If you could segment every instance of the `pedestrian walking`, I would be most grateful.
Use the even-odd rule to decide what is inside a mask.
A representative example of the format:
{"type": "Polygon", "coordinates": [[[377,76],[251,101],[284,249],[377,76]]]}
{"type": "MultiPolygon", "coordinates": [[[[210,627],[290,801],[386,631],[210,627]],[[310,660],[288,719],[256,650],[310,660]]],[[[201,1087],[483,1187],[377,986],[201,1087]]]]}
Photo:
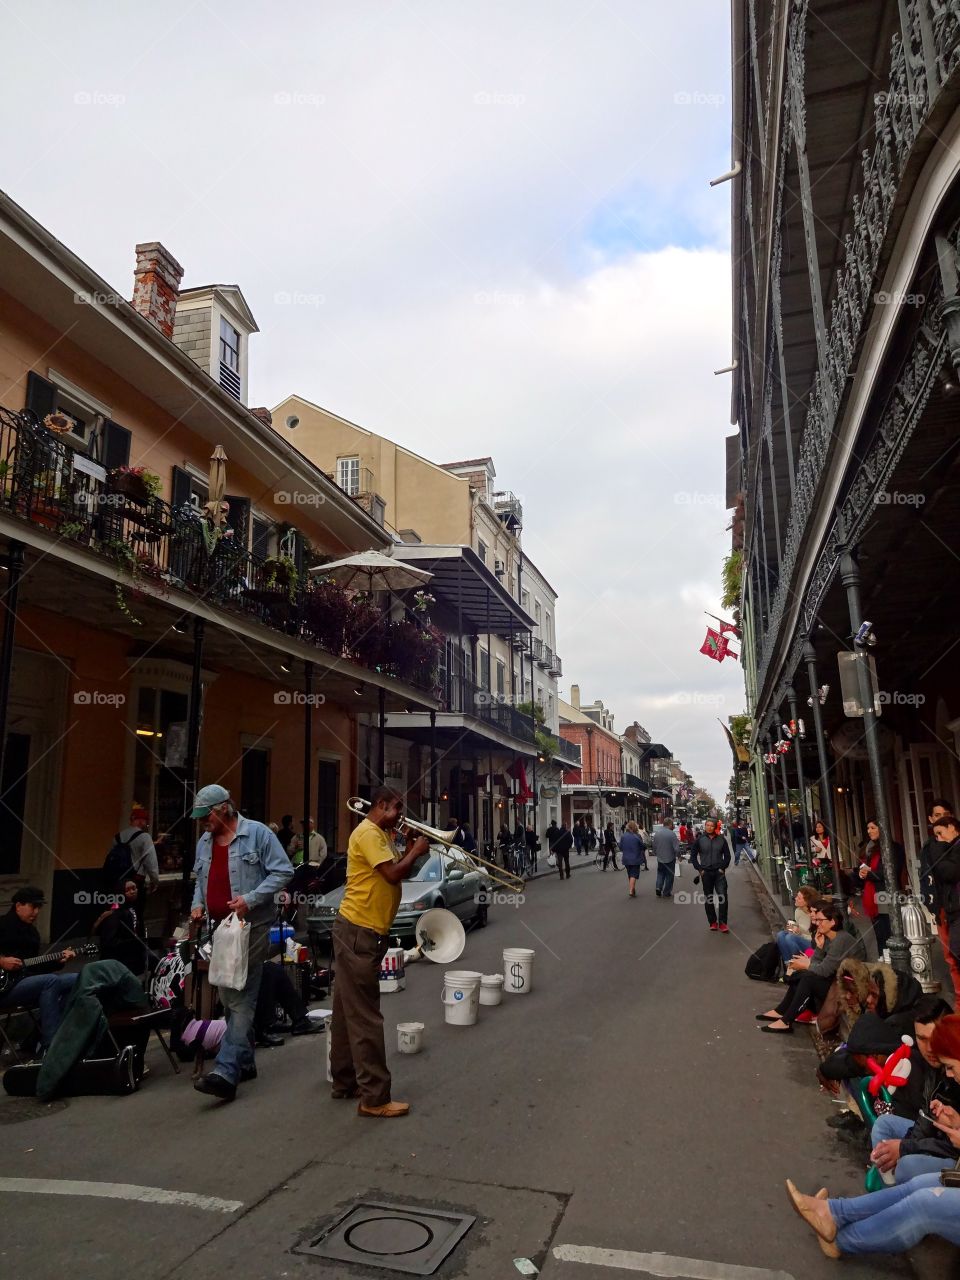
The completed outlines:
{"type": "MultiPolygon", "coordinates": [[[[314,818],[308,818],[308,847],[307,862],[313,866],[319,866],[326,860],[328,851],[325,839],[316,829],[314,818]]],[[[293,836],[287,847],[287,853],[295,867],[303,863],[304,840],[301,833],[293,836]]]]}
{"type": "Polygon", "coordinates": [[[602,870],[606,872],[608,860],[612,859],[614,871],[619,870],[616,857],[618,847],[617,840],[612,819],[607,825],[603,833],[603,859],[602,870]]]}
{"type": "Polygon", "coordinates": [[[339,1099],[359,1097],[358,1115],[392,1119],[408,1113],[410,1104],[391,1100],[391,1074],[387,1066],[380,1001],[379,969],[390,942],[389,932],[401,900],[401,882],[410,875],[418,858],[429,850],[429,839],[422,835],[408,841],[404,855],[398,855],[392,836],[401,820],[403,798],[389,787],[375,789],[367,816],[352,832],[348,843],[346,887],[332,929],[335,969],[331,1039],[332,1098],[339,1099]]]}
{"type": "Polygon", "coordinates": [[[681,852],[680,843],[671,819],[666,819],[663,825],[655,828],[652,838],[652,851],[657,861],[656,896],[662,898],[672,897],[674,879],[677,859],[681,852]]]}
{"type": "Polygon", "coordinates": [[[705,911],[711,931],[729,932],[728,921],[728,897],[726,871],[731,859],[730,849],[726,838],[719,829],[717,819],[709,818],[705,822],[704,833],[698,837],[691,850],[691,862],[700,877],[704,898],[705,911]]]}
{"type": "Polygon", "coordinates": [[[578,818],[574,823],[573,830],[574,847],[578,856],[584,854],[584,848],[586,835],[585,828],[582,818],[578,818]]]}
{"type": "Polygon", "coordinates": [[[952,815],[946,815],[934,821],[933,832],[940,849],[931,855],[928,863],[933,881],[933,911],[953,982],[960,965],[960,821],[952,815]]]}
{"type": "Polygon", "coordinates": [[[206,917],[213,926],[232,912],[250,923],[246,982],[241,989],[218,987],[228,1026],[211,1071],[193,1081],[196,1090],[230,1102],[236,1097],[237,1085],[256,1078],[253,1024],[263,965],[267,953],[269,927],[275,915],[277,896],[293,876],[293,868],[278,839],[265,824],[242,817],[234,806],[228,789],[213,783],[197,792],[191,818],[206,819],[209,827],[198,842],[195,861],[196,883],[191,916],[196,922],[206,917]]]}
{"type": "MultiPolygon", "coordinates": [[[[551,851],[554,855],[560,879],[570,879],[570,850],[573,845],[573,835],[565,826],[562,821],[558,828],[555,824],[551,824],[554,835],[549,845],[551,851]]],[[[548,829],[548,840],[550,833],[550,829],[548,829]]]]}
{"type": "Polygon", "coordinates": [[[647,869],[645,844],[640,834],[639,825],[632,820],[627,823],[621,836],[619,844],[624,868],[628,876],[628,891],[630,897],[636,897],[636,883],[639,872],[647,869]]]}
{"type": "Polygon", "coordinates": [[[592,817],[586,822],[585,840],[587,852],[592,853],[597,847],[598,840],[592,817]]]}
{"type": "Polygon", "coordinates": [[[954,957],[950,942],[949,930],[950,924],[948,915],[938,903],[939,898],[935,877],[935,869],[941,858],[951,846],[953,828],[946,828],[938,835],[935,829],[937,823],[954,816],[953,805],[945,799],[934,799],[929,806],[928,819],[930,835],[920,851],[919,866],[919,875],[922,900],[934,916],[937,931],[956,996],[960,1000],[960,963],[954,957]]]}

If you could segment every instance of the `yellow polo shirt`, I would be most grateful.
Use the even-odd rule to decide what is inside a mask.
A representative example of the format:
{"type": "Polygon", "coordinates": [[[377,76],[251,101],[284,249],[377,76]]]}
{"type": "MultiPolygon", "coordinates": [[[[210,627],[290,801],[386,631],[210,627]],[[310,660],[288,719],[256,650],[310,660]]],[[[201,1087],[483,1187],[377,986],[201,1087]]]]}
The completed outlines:
{"type": "Polygon", "coordinates": [[[373,930],[382,935],[388,933],[401,901],[401,885],[391,885],[376,868],[381,864],[399,859],[393,843],[382,829],[365,818],[351,834],[348,843],[346,882],[344,894],[339,909],[339,914],[352,924],[373,930]]]}

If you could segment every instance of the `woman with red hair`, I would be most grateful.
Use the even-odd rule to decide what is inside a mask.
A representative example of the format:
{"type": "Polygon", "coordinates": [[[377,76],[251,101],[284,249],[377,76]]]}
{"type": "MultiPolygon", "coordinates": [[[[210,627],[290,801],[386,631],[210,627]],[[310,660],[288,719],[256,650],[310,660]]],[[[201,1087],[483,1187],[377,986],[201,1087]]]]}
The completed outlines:
{"type": "MultiPolygon", "coordinates": [[[[816,1233],[821,1250],[832,1259],[852,1254],[899,1253],[911,1248],[927,1235],[938,1235],[955,1244],[960,1244],[960,1187],[943,1186],[940,1173],[928,1173],[896,1186],[853,1198],[829,1199],[802,1195],[789,1179],[786,1184],[789,1197],[796,1211],[816,1233]]],[[[950,1078],[960,1085],[960,1017],[954,1014],[941,1019],[933,1033],[931,1047],[950,1078]]],[[[930,1105],[935,1124],[950,1138],[960,1160],[960,1113],[934,1100],[930,1105]]]]}

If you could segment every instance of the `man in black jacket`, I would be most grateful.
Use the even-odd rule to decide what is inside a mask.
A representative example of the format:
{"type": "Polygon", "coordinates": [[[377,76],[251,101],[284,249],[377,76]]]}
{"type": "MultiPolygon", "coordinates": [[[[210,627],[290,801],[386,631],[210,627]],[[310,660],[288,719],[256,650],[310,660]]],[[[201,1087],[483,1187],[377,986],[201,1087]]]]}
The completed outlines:
{"type": "MultiPolygon", "coordinates": [[[[0,919],[0,965],[8,984],[0,996],[0,1010],[13,1007],[37,1008],[39,1013],[41,1041],[45,1049],[49,1045],[61,1021],[64,1009],[77,979],[77,974],[61,974],[54,971],[62,968],[62,961],[30,966],[30,972],[25,976],[18,976],[25,962],[40,956],[42,942],[35,923],[45,902],[42,890],[29,886],[16,890],[9,912],[0,919]]],[[[68,950],[63,952],[64,961],[73,957],[74,953],[68,950]]]]}
{"type": "Polygon", "coordinates": [[[561,820],[560,827],[554,827],[554,835],[550,847],[555,856],[560,880],[570,877],[570,850],[573,844],[573,836],[561,820]]]}
{"type": "Polygon", "coordinates": [[[939,852],[934,854],[930,863],[933,885],[934,904],[933,908],[940,936],[948,961],[952,960],[951,971],[955,966],[960,968],[960,820],[952,816],[944,816],[933,824],[933,833],[940,846],[939,852]]]}
{"type": "Polygon", "coordinates": [[[704,898],[705,911],[711,931],[729,932],[727,921],[728,915],[728,904],[726,870],[730,862],[730,850],[725,836],[721,833],[716,819],[708,818],[705,823],[705,831],[694,843],[691,849],[690,861],[700,876],[704,898]]]}

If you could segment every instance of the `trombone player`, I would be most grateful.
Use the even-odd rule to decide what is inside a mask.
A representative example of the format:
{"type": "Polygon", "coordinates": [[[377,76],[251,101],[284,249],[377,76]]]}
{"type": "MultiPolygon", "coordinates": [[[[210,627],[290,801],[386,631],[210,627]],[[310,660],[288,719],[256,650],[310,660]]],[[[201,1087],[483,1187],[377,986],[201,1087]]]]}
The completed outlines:
{"type": "Polygon", "coordinates": [[[391,788],[381,787],[373,792],[368,813],[349,837],[345,891],[332,930],[335,968],[331,1044],[332,1097],[338,1099],[359,1097],[358,1115],[392,1119],[407,1114],[410,1104],[391,1100],[391,1076],[387,1067],[382,1015],[380,1011],[379,969],[389,943],[389,931],[401,899],[401,881],[409,876],[417,859],[429,850],[429,840],[424,834],[408,840],[404,855],[399,855],[391,838],[401,820],[403,798],[391,788]]]}

